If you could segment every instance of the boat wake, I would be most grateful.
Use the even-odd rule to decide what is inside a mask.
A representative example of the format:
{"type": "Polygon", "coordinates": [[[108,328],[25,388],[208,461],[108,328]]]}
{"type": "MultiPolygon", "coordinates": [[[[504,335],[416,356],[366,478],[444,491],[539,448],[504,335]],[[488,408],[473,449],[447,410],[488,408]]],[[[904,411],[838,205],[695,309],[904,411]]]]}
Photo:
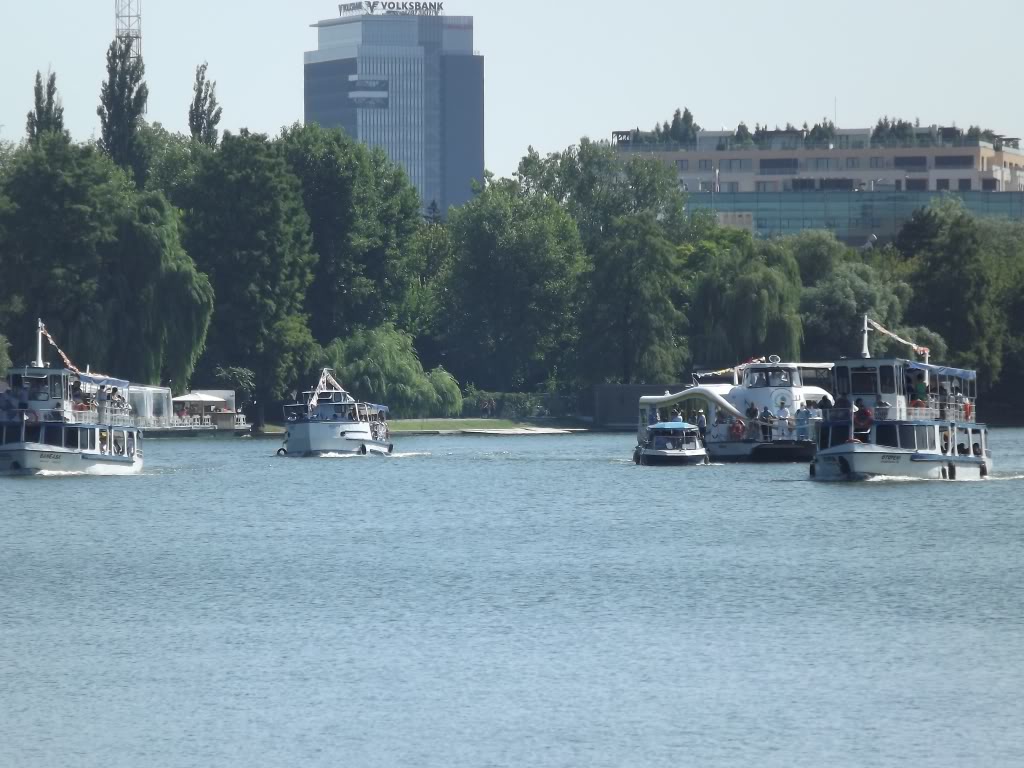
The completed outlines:
{"type": "Polygon", "coordinates": [[[423,457],[427,457],[433,455],[429,452],[394,452],[390,454],[391,458],[406,458],[423,457]]]}

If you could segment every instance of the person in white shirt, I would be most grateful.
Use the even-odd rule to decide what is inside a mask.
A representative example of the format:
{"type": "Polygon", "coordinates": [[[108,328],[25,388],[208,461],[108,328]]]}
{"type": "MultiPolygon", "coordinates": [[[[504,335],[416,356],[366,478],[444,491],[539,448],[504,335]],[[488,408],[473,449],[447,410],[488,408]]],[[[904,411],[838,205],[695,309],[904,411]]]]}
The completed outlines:
{"type": "Polygon", "coordinates": [[[785,400],[782,400],[776,414],[778,421],[776,422],[780,437],[788,437],[791,431],[791,425],[789,421],[791,413],[785,400]]]}

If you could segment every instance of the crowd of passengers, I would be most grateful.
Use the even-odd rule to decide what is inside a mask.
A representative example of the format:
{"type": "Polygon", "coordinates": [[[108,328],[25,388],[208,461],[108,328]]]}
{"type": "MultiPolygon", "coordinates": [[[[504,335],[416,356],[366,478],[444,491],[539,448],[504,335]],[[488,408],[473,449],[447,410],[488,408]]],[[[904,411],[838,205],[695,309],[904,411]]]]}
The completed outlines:
{"type": "MultiPolygon", "coordinates": [[[[72,411],[85,411],[101,409],[118,409],[126,412],[130,407],[118,388],[101,385],[96,393],[88,393],[84,391],[80,382],[76,381],[72,386],[71,391],[72,411]]],[[[44,389],[31,389],[22,382],[13,388],[0,393],[0,410],[7,420],[12,420],[18,415],[22,415],[29,410],[33,402],[40,402],[46,393],[44,389]]],[[[61,411],[61,401],[56,401],[52,407],[45,410],[61,411]]]]}

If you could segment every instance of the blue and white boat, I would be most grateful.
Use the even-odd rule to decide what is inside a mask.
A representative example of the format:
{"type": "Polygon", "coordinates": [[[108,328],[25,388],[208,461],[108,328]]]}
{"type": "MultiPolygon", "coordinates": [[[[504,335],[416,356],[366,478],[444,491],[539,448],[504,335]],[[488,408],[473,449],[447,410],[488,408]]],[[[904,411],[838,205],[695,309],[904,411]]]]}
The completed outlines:
{"type": "Polygon", "coordinates": [[[975,480],[987,478],[992,472],[992,457],[987,426],[976,419],[977,372],[973,370],[934,365],[927,361],[928,350],[896,336],[865,316],[861,358],[836,360],[833,371],[835,407],[826,410],[819,430],[817,454],[810,465],[810,476],[817,480],[864,479],[884,477],[905,477],[921,479],[975,480]],[[868,333],[872,328],[913,347],[926,360],[920,361],[898,358],[871,359],[868,349],[868,333]]]}
{"type": "Polygon", "coordinates": [[[57,348],[65,364],[63,368],[52,368],[43,361],[43,335],[56,347],[55,343],[40,319],[38,329],[36,360],[29,365],[12,367],[6,377],[7,390],[0,398],[0,475],[33,475],[51,473],[67,473],[101,475],[127,475],[141,472],[143,464],[142,431],[134,424],[129,403],[130,385],[127,380],[81,371],[57,348]]]}
{"type": "Polygon", "coordinates": [[[328,454],[391,454],[393,450],[387,420],[389,413],[387,406],[357,401],[334,378],[331,369],[324,368],[317,386],[312,390],[303,393],[304,399],[284,406],[286,425],[285,441],[277,453],[282,456],[314,456],[328,454]]]}
{"type": "Polygon", "coordinates": [[[654,423],[643,429],[643,435],[638,437],[638,444],[635,448],[633,458],[635,463],[643,465],[672,464],[708,464],[709,459],[697,426],[678,420],[654,423]]]}

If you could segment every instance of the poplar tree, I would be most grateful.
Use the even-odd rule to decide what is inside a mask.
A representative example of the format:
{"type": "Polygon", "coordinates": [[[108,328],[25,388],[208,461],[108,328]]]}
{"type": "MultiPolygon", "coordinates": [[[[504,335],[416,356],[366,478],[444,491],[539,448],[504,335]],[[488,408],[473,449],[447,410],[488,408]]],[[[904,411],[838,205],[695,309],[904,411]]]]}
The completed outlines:
{"type": "Polygon", "coordinates": [[[148,98],[148,87],[144,81],[145,68],[141,56],[132,56],[133,39],[128,37],[121,37],[112,41],[106,54],[107,78],[101,86],[100,103],[96,111],[101,121],[100,147],[119,165],[133,173],[137,188],[144,186],[146,171],[146,159],[145,144],[139,140],[139,134],[148,98]]]}
{"type": "Polygon", "coordinates": [[[56,132],[68,139],[70,134],[64,129],[63,107],[57,94],[55,73],[49,72],[44,92],[44,87],[41,74],[38,70],[35,77],[34,98],[34,109],[27,114],[27,137],[30,144],[36,145],[41,135],[47,132],[56,132]]]}
{"type": "Polygon", "coordinates": [[[218,139],[218,131],[217,127],[221,119],[222,109],[219,105],[216,96],[216,82],[206,80],[206,74],[208,63],[204,62],[196,68],[193,99],[189,108],[188,121],[192,138],[205,145],[212,147],[216,146],[218,139]]]}

